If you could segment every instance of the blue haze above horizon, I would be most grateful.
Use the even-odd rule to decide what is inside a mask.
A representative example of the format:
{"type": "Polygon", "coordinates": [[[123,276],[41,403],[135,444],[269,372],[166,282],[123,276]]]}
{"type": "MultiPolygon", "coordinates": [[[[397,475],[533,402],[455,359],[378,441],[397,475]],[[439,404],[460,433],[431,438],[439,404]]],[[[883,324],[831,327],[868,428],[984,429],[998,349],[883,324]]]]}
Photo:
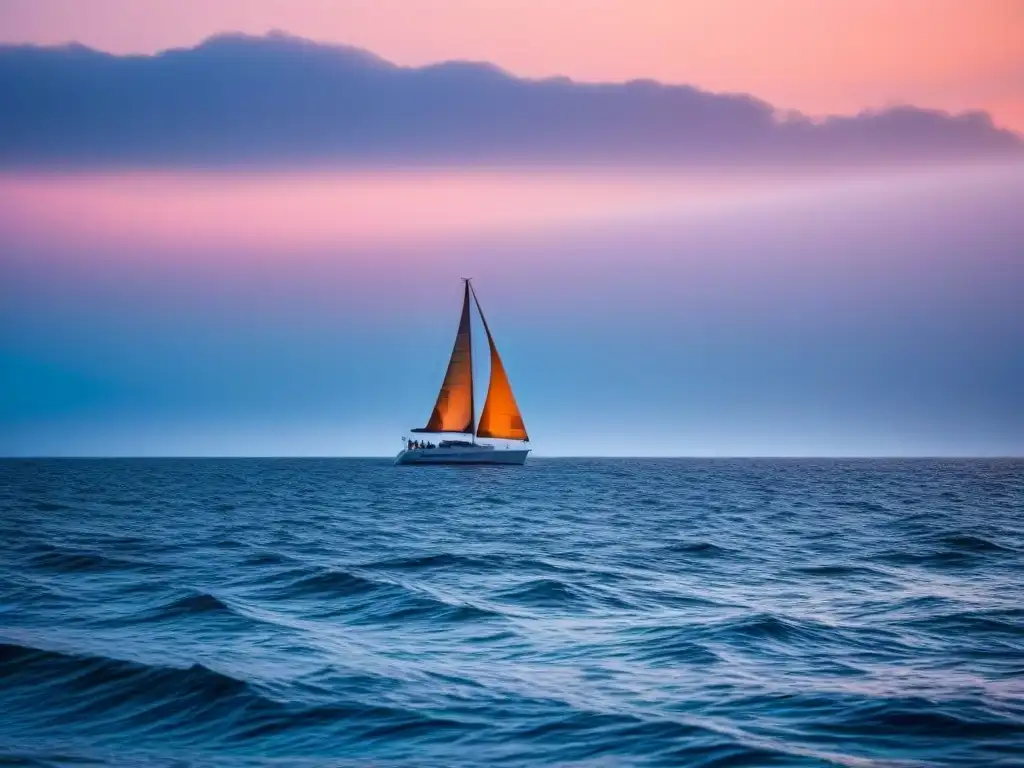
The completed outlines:
{"type": "MultiPolygon", "coordinates": [[[[388,455],[406,430],[426,419],[447,360],[460,301],[459,276],[473,275],[539,455],[1019,455],[1024,453],[1024,267],[1021,262],[1023,174],[1020,169],[970,169],[941,175],[828,188],[813,185],[799,194],[733,202],[719,209],[659,211],[518,236],[482,234],[451,242],[350,248],[338,261],[322,253],[239,252],[184,264],[166,262],[166,254],[127,263],[84,249],[7,238],[2,309],[0,455],[388,455]]],[[[486,363],[478,353],[478,381],[485,381],[486,363]]]]}

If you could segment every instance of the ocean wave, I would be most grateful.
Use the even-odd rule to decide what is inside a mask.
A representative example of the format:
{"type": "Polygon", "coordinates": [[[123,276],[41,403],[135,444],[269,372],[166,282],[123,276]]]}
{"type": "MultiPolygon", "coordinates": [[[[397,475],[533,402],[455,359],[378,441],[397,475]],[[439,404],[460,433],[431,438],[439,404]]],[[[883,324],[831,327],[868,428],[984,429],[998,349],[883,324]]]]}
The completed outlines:
{"type": "Polygon", "coordinates": [[[735,554],[735,550],[707,541],[681,541],[667,544],[660,548],[661,552],[691,555],[691,556],[705,558],[713,558],[729,556],[735,554]]]}
{"type": "Polygon", "coordinates": [[[795,574],[821,578],[836,579],[850,578],[861,579],[876,579],[887,575],[884,571],[876,567],[865,565],[837,564],[816,564],[812,565],[797,566],[790,568],[789,572],[795,574]]]}
{"type": "Polygon", "coordinates": [[[565,582],[554,579],[543,578],[532,580],[503,589],[495,596],[512,603],[523,605],[541,607],[558,607],[586,603],[586,597],[565,582]]]}
{"type": "Polygon", "coordinates": [[[381,560],[363,564],[359,568],[375,570],[410,571],[433,569],[451,569],[488,570],[499,569],[503,566],[501,560],[495,556],[481,557],[462,555],[445,552],[432,554],[381,560]]]}
{"type": "Polygon", "coordinates": [[[305,571],[292,571],[274,579],[280,583],[279,594],[284,597],[305,597],[316,596],[332,598],[364,596],[392,588],[393,585],[368,578],[346,570],[323,569],[312,573],[305,571]]]}
{"type": "Polygon", "coordinates": [[[67,653],[14,643],[0,643],[0,679],[5,680],[6,698],[17,703],[23,697],[30,701],[39,688],[59,688],[68,693],[103,693],[105,697],[114,690],[116,697],[128,701],[137,697],[144,700],[165,697],[172,699],[186,692],[211,700],[234,696],[249,689],[246,682],[197,664],[184,669],[153,666],[106,656],[93,656],[67,653]]]}
{"type": "Polygon", "coordinates": [[[660,666],[679,664],[688,664],[700,666],[714,665],[722,661],[722,657],[710,648],[693,638],[689,627],[646,626],[632,629],[626,634],[623,651],[630,657],[644,663],[660,666]]]}
{"type": "Polygon", "coordinates": [[[500,612],[464,602],[444,600],[424,590],[414,589],[396,581],[348,570],[320,568],[296,568],[267,574],[258,580],[240,582],[248,599],[258,599],[274,605],[289,607],[303,616],[319,619],[342,618],[364,625],[419,620],[430,620],[458,622],[496,617],[500,612]]]}
{"type": "Polygon", "coordinates": [[[178,598],[149,611],[146,617],[150,620],[163,621],[174,621],[193,617],[208,618],[214,615],[235,616],[239,615],[227,604],[211,594],[200,592],[178,598]]]}
{"type": "Polygon", "coordinates": [[[898,566],[917,566],[939,570],[948,569],[954,569],[978,565],[983,558],[978,557],[980,553],[964,550],[925,548],[909,549],[903,548],[877,554],[876,559],[885,563],[898,566]]]}
{"type": "Polygon", "coordinates": [[[89,571],[141,570],[146,568],[146,564],[127,558],[93,552],[73,551],[49,545],[37,545],[37,552],[30,557],[30,567],[70,574],[89,571]]]}
{"type": "Polygon", "coordinates": [[[955,703],[941,703],[925,698],[908,698],[865,701],[847,708],[841,719],[836,717],[829,727],[841,732],[860,733],[898,734],[904,737],[916,735],[928,736],[940,733],[957,740],[1019,738],[1024,737],[1024,725],[1019,717],[1008,717],[990,709],[958,707],[955,703]]]}
{"type": "Polygon", "coordinates": [[[928,534],[915,538],[911,546],[884,552],[879,555],[878,559],[897,565],[918,565],[935,568],[977,566],[983,564],[988,558],[1001,558],[1020,555],[1022,551],[1009,544],[996,542],[989,538],[975,534],[954,532],[946,533],[928,534]]]}
{"type": "Polygon", "coordinates": [[[305,705],[276,699],[260,688],[238,678],[197,663],[185,668],[158,666],[104,656],[85,656],[8,643],[0,643],[0,681],[5,682],[1,701],[29,721],[37,719],[31,710],[44,695],[65,702],[48,713],[53,725],[73,719],[75,729],[89,729],[92,723],[103,724],[116,722],[140,738],[152,738],[172,732],[190,736],[216,733],[219,740],[237,742],[286,733],[295,739],[308,730],[339,732],[345,727],[358,728],[359,738],[379,738],[389,734],[429,733],[433,729],[472,729],[474,725],[448,717],[435,717],[407,709],[344,701],[327,705],[305,705]]]}
{"type": "Polygon", "coordinates": [[[722,620],[703,623],[699,626],[691,628],[690,635],[705,642],[751,648],[756,643],[773,643],[777,653],[780,646],[787,646],[798,651],[802,649],[824,649],[840,645],[854,651],[866,647],[881,648],[893,640],[882,631],[833,626],[808,619],[798,619],[765,613],[755,613],[729,617],[722,620]]]}
{"type": "Polygon", "coordinates": [[[436,626],[440,629],[465,622],[487,620],[505,616],[502,612],[484,607],[465,603],[450,602],[424,593],[409,591],[403,591],[394,595],[391,599],[376,601],[349,612],[353,624],[362,625],[393,624],[407,622],[413,622],[436,626]]]}
{"type": "Polygon", "coordinates": [[[906,626],[937,633],[958,632],[967,633],[968,636],[983,637],[989,642],[1010,638],[1018,641],[1019,648],[1024,652],[1024,609],[1012,609],[984,610],[965,610],[933,612],[917,618],[909,618],[904,622],[906,626]]]}
{"type": "Polygon", "coordinates": [[[578,611],[586,611],[613,608],[631,608],[630,602],[617,594],[594,585],[583,587],[553,578],[536,578],[500,589],[493,594],[493,600],[515,607],[535,609],[578,611]]]}
{"type": "Polygon", "coordinates": [[[950,550],[983,553],[1013,553],[1018,551],[1013,547],[1000,544],[982,536],[973,534],[954,533],[941,535],[934,540],[936,544],[949,548],[950,550]]]}
{"type": "Polygon", "coordinates": [[[255,567],[278,566],[282,566],[290,564],[295,564],[295,560],[277,552],[269,551],[261,551],[246,555],[242,565],[255,567]]]}
{"type": "Polygon", "coordinates": [[[34,504],[34,510],[42,512],[57,512],[71,509],[71,507],[62,503],[41,501],[34,504]]]}

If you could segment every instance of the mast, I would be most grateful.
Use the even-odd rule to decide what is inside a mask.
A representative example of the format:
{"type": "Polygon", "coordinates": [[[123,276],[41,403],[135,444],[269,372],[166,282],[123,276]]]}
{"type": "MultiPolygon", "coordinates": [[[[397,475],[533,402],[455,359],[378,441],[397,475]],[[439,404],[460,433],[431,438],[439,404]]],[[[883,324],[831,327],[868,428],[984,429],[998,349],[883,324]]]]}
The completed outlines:
{"type": "Polygon", "coordinates": [[[469,406],[470,420],[468,432],[471,438],[471,442],[476,443],[475,386],[473,372],[472,343],[472,328],[470,302],[470,294],[473,290],[471,284],[471,278],[462,278],[464,285],[463,318],[465,322],[468,352],[469,383],[468,387],[469,393],[469,406]]]}

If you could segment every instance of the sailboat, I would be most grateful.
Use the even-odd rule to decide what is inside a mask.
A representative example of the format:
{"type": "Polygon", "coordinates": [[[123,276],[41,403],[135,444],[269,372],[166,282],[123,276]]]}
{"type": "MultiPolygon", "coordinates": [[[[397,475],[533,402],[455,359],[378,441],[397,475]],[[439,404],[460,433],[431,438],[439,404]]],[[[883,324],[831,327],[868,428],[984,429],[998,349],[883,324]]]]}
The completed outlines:
{"type": "Polygon", "coordinates": [[[447,370],[431,415],[425,427],[413,429],[414,433],[460,434],[465,438],[440,440],[436,446],[431,442],[402,439],[406,446],[396,457],[395,464],[472,464],[523,465],[530,450],[526,448],[511,448],[499,449],[492,445],[477,442],[477,437],[529,442],[528,434],[491,332],[475,292],[469,279],[464,278],[464,295],[459,325],[447,370]],[[488,389],[483,408],[478,420],[475,413],[472,349],[471,304],[475,305],[487,337],[490,354],[490,375],[488,389]]]}

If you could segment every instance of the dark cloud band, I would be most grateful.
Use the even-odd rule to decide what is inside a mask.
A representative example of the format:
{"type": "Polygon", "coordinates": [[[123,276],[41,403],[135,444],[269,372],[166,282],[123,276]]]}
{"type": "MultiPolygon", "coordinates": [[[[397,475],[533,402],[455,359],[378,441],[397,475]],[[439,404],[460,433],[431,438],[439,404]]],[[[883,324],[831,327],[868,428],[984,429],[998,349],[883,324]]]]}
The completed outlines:
{"type": "Polygon", "coordinates": [[[358,49],[324,45],[277,34],[264,37],[220,35],[194,48],[169,51],[153,56],[113,56],[76,45],[60,47],[0,46],[0,167],[130,166],[300,166],[328,162],[347,165],[404,163],[593,164],[718,164],[891,162],[980,157],[1024,152],[1024,142],[1013,133],[996,128],[986,113],[951,114],[907,106],[816,122],[793,112],[782,117],[772,106],[749,95],[724,95],[646,81],[617,84],[582,84],[565,79],[521,80],[487,64],[453,62],[420,68],[401,68],[358,49]]]}

